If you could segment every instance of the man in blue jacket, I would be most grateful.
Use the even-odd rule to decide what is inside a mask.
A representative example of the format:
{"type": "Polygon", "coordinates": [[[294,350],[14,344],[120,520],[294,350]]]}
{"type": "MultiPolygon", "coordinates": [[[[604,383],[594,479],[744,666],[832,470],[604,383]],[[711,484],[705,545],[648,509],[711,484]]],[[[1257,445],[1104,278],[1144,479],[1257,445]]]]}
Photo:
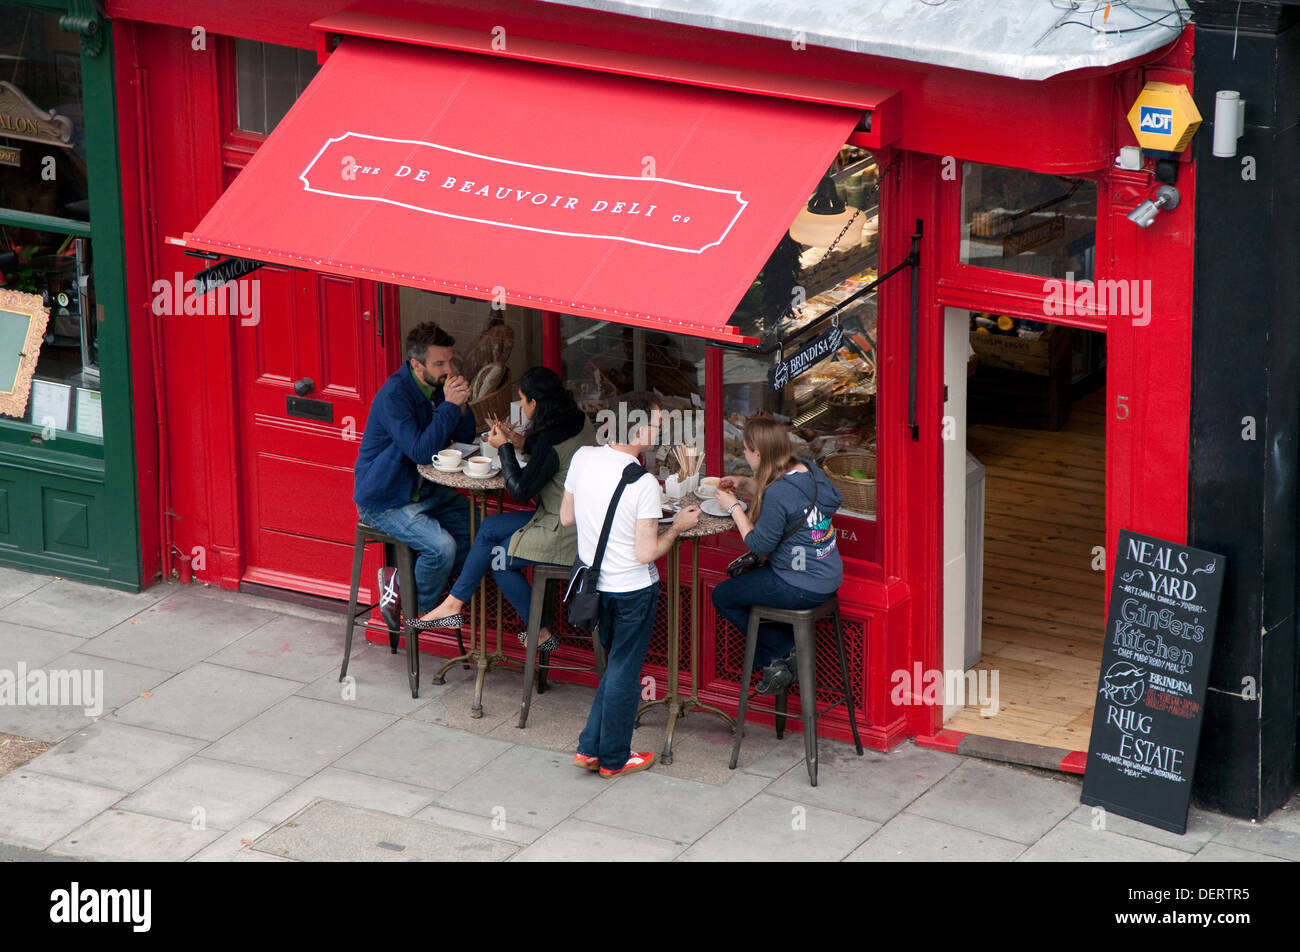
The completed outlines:
{"type": "MultiPolygon", "coordinates": [[[[470,385],[463,377],[451,374],[454,339],[431,321],[413,327],[406,337],[406,363],[389,377],[372,402],[355,468],[354,500],[362,521],[404,542],[420,554],[414,568],[419,613],[425,613],[437,605],[452,573],[463,565],[470,546],[468,500],[454,489],[424,481],[415,469],[455,441],[472,442],[478,437],[473,413],[469,406],[470,385]]],[[[390,629],[399,629],[396,571],[386,568],[380,570],[381,612],[390,629]]]]}

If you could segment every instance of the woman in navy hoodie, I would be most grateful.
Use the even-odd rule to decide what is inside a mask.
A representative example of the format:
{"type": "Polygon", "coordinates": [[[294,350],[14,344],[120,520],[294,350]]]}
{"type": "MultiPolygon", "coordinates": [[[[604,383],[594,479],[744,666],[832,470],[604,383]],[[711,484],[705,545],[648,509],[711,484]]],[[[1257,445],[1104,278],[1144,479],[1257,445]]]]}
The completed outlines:
{"type": "MultiPolygon", "coordinates": [[[[717,504],[730,513],[750,553],[767,558],[767,565],[721,582],[711,594],[715,609],[743,633],[747,632],[750,607],[757,604],[787,609],[807,609],[819,605],[838,592],[844,573],[831,518],[842,502],[841,494],[814,462],[796,458],[786,425],[767,417],[748,420],[743,435],[745,458],[755,477],[729,476],[720,481],[717,504]],[[734,494],[736,490],[752,494],[753,502],[748,512],[741,508],[734,494]]],[[[789,625],[767,622],[760,625],[754,667],[763,673],[757,693],[773,693],[787,689],[795,680],[793,632],[789,625]]]]}

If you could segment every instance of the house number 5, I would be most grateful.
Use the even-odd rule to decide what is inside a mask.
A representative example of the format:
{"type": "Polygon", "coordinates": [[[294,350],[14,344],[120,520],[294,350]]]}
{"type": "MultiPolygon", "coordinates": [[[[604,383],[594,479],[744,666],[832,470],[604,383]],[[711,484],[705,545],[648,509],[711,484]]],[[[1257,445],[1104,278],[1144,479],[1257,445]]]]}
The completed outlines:
{"type": "Polygon", "coordinates": [[[1125,402],[1128,398],[1122,395],[1117,395],[1116,418],[1121,421],[1127,419],[1130,413],[1130,408],[1125,402]]]}

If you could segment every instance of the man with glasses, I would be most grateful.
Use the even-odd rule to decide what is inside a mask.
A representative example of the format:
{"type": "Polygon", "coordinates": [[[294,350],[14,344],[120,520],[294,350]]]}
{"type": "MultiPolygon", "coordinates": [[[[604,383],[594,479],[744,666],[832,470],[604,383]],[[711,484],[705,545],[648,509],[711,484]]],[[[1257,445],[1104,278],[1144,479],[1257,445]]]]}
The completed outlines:
{"type": "MultiPolygon", "coordinates": [[[[630,747],[640,692],[640,673],[650,640],[660,588],[655,561],[667,553],[680,532],[699,523],[699,507],[682,508],[667,531],[658,533],[661,505],[659,484],[652,474],[645,472],[625,487],[615,510],[597,584],[600,604],[598,634],[607,656],[606,666],[574,757],[574,764],[609,778],[646,769],[655,761],[653,752],[633,752],[630,747]]],[[[654,448],[659,442],[660,410],[654,395],[638,391],[624,396],[617,419],[625,422],[626,432],[615,434],[608,445],[580,448],[573,456],[566,478],[561,514],[562,525],[577,525],[579,556],[585,564],[592,565],[608,508],[629,464],[638,464],[641,454],[654,448]]]]}
{"type": "MultiPolygon", "coordinates": [[[[453,572],[462,566],[470,546],[468,500],[453,489],[424,481],[415,469],[455,441],[474,442],[478,434],[469,404],[470,386],[463,376],[453,374],[454,340],[432,321],[412,327],[406,338],[406,362],[385,383],[372,402],[355,468],[354,498],[361,520],[405,543],[420,554],[414,569],[418,609],[421,615],[436,606],[453,572]]],[[[379,573],[381,615],[391,630],[400,630],[399,597],[395,568],[385,567],[379,573]]]]}

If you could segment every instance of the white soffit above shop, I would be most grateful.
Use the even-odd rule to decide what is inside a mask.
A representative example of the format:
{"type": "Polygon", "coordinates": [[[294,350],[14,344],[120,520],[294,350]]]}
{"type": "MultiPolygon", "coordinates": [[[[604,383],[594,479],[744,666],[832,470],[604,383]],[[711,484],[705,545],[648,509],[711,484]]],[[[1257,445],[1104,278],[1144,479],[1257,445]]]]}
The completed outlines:
{"type": "Polygon", "coordinates": [[[1108,5],[1104,0],[778,0],[542,0],[548,3],[628,15],[690,26],[791,41],[798,38],[809,47],[823,47],[1028,80],[1042,80],[1068,71],[1121,64],[1162,48],[1177,38],[1191,11],[1182,0],[1119,0],[1108,5]]]}

